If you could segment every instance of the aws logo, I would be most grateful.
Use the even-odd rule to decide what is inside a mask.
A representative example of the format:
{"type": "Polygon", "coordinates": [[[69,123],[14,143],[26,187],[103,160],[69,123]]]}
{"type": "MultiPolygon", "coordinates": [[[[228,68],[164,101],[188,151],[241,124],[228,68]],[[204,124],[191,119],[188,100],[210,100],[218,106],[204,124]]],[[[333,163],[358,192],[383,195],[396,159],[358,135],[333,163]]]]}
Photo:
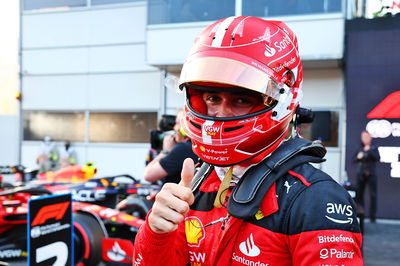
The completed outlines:
{"type": "Polygon", "coordinates": [[[186,239],[189,246],[194,247],[199,247],[201,242],[205,237],[205,231],[203,227],[203,225],[199,218],[198,218],[194,216],[190,216],[185,219],[185,227],[186,239]]]}
{"type": "Polygon", "coordinates": [[[353,211],[352,206],[343,204],[333,203],[327,203],[327,207],[326,209],[327,215],[325,215],[326,218],[336,223],[342,224],[346,224],[347,223],[351,224],[353,223],[353,219],[351,216],[353,215],[353,211]],[[340,218],[337,218],[336,216],[340,216],[340,218]],[[331,217],[334,216],[335,216],[335,217],[331,217]]]}

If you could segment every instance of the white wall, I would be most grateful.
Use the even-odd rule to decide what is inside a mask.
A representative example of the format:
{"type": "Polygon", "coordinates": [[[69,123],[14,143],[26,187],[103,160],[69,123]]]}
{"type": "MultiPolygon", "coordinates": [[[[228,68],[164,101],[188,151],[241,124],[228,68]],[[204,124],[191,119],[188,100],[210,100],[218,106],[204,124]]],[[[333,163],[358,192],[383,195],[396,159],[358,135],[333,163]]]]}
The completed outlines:
{"type": "MultiPolygon", "coordinates": [[[[160,112],[163,89],[161,82],[161,70],[147,64],[145,57],[146,52],[146,2],[129,5],[104,6],[99,8],[79,8],[66,11],[44,12],[24,12],[22,19],[23,91],[24,97],[23,110],[72,111],[77,110],[142,112],[147,111],[160,112]]],[[[99,168],[99,175],[104,175],[128,173],[140,178],[143,172],[145,156],[149,148],[149,144],[117,143],[74,143],[79,154],[79,160],[81,164],[91,161],[99,168]]],[[[24,141],[22,148],[22,163],[35,169],[39,142],[24,141]]]]}
{"type": "Polygon", "coordinates": [[[341,69],[337,68],[326,68],[324,69],[304,69],[303,86],[303,98],[300,104],[306,107],[319,108],[325,108],[329,109],[334,108],[344,108],[344,79],[343,74],[341,69]]]}
{"type": "Polygon", "coordinates": [[[160,72],[154,71],[149,72],[115,73],[106,74],[74,75],[26,76],[23,81],[25,88],[29,88],[24,91],[24,97],[23,108],[31,110],[113,110],[123,111],[146,110],[158,110],[160,101],[161,88],[160,84],[161,80],[160,72]]]}
{"type": "Polygon", "coordinates": [[[24,49],[37,48],[62,47],[66,47],[88,45],[106,45],[124,43],[137,43],[144,42],[145,38],[146,22],[146,9],[145,5],[135,5],[131,7],[127,6],[116,8],[80,10],[74,10],[67,12],[59,12],[37,13],[38,12],[25,13],[22,20],[23,26],[23,45],[24,49]]]}
{"type": "Polygon", "coordinates": [[[0,166],[9,165],[14,165],[18,164],[18,151],[17,147],[19,146],[19,117],[16,115],[0,115],[0,123],[1,127],[0,132],[0,166]]]}
{"type": "Polygon", "coordinates": [[[339,132],[338,147],[328,147],[326,157],[327,161],[321,164],[321,169],[330,175],[336,180],[341,183],[343,182],[345,177],[343,160],[344,152],[344,137],[342,129],[342,121],[345,120],[344,105],[344,77],[341,69],[337,68],[327,68],[323,69],[304,69],[304,75],[303,90],[304,94],[301,102],[301,106],[309,108],[316,111],[328,110],[339,111],[339,132]]]}
{"type": "Polygon", "coordinates": [[[100,47],[83,47],[44,49],[24,50],[23,55],[24,59],[23,70],[24,75],[39,75],[88,73],[99,72],[116,72],[139,71],[156,71],[156,69],[147,65],[144,58],[145,50],[145,43],[137,44],[115,45],[100,47]]]}
{"type": "MultiPolygon", "coordinates": [[[[344,31],[344,19],[341,14],[340,15],[310,16],[307,18],[291,18],[293,19],[284,18],[284,21],[296,32],[299,42],[300,54],[302,58],[307,60],[324,59],[339,59],[343,57],[344,31]]],[[[189,51],[194,39],[203,27],[209,25],[209,21],[204,23],[191,23],[174,25],[148,26],[147,37],[147,60],[149,64],[157,65],[176,64],[182,64],[189,51]]]]}

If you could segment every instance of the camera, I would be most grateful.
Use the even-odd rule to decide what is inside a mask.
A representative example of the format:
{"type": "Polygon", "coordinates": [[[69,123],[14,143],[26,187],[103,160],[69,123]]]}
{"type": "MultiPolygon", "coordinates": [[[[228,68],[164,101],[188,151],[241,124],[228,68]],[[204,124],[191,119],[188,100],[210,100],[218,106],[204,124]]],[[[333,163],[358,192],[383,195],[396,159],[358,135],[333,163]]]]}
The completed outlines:
{"type": "Polygon", "coordinates": [[[173,129],[175,125],[176,117],[175,115],[162,115],[162,116],[158,124],[158,129],[154,129],[150,131],[150,140],[151,148],[157,150],[162,150],[163,142],[164,137],[167,135],[173,134],[174,130],[173,129]]]}

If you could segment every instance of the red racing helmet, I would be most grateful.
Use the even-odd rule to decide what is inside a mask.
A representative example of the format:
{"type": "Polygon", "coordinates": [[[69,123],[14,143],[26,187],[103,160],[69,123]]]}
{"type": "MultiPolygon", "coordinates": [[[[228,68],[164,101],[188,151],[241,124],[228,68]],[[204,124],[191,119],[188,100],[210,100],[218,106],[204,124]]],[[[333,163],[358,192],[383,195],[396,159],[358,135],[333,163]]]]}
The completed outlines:
{"type": "Polygon", "coordinates": [[[184,131],[192,140],[194,152],[204,161],[217,166],[227,166],[239,164],[245,162],[252,163],[257,162],[270,154],[285,138],[289,132],[289,125],[292,120],[301,97],[301,87],[303,76],[302,66],[299,54],[296,35],[281,21],[269,21],[254,17],[240,16],[222,19],[205,28],[196,39],[188,57],[183,66],[180,78],[179,88],[186,91],[185,114],[181,123],[184,131]],[[208,116],[206,106],[201,96],[203,90],[210,91],[246,91],[250,93],[258,93],[264,98],[264,104],[253,109],[249,114],[232,117],[216,117],[208,116]]]}

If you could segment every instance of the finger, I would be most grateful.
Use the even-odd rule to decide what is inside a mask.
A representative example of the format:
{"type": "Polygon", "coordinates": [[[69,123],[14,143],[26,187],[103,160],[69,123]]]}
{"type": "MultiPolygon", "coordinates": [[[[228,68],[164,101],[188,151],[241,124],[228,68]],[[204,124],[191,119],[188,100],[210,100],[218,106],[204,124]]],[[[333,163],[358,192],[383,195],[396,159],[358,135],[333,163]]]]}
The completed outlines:
{"type": "Polygon", "coordinates": [[[150,213],[149,218],[149,225],[152,231],[159,234],[166,233],[168,233],[174,231],[178,228],[178,225],[168,220],[162,218],[152,213],[150,213]]]}
{"type": "Polygon", "coordinates": [[[190,200],[189,194],[186,198],[185,196],[178,195],[178,197],[171,196],[168,200],[166,200],[160,197],[158,201],[165,206],[183,215],[185,215],[189,210],[189,198],[190,200]],[[179,196],[183,197],[181,198],[179,198],[179,196]]]}
{"type": "Polygon", "coordinates": [[[185,187],[190,188],[194,174],[194,163],[192,159],[187,157],[183,163],[183,165],[181,173],[181,181],[179,184],[185,187]]]}
{"type": "MultiPolygon", "coordinates": [[[[179,200],[182,201],[182,204],[189,204],[189,205],[193,204],[194,200],[194,196],[191,189],[178,184],[172,183],[166,183],[163,187],[161,192],[157,194],[156,198],[158,198],[156,200],[166,205],[167,206],[171,207],[170,201],[173,205],[172,206],[177,203],[172,203],[179,200]]],[[[180,211],[180,209],[182,208],[178,207],[180,211]]]]}
{"type": "Polygon", "coordinates": [[[178,212],[172,208],[162,205],[158,205],[160,206],[156,206],[152,209],[152,213],[156,216],[155,217],[163,219],[175,224],[178,224],[182,222],[184,218],[184,215],[178,212]]]}

